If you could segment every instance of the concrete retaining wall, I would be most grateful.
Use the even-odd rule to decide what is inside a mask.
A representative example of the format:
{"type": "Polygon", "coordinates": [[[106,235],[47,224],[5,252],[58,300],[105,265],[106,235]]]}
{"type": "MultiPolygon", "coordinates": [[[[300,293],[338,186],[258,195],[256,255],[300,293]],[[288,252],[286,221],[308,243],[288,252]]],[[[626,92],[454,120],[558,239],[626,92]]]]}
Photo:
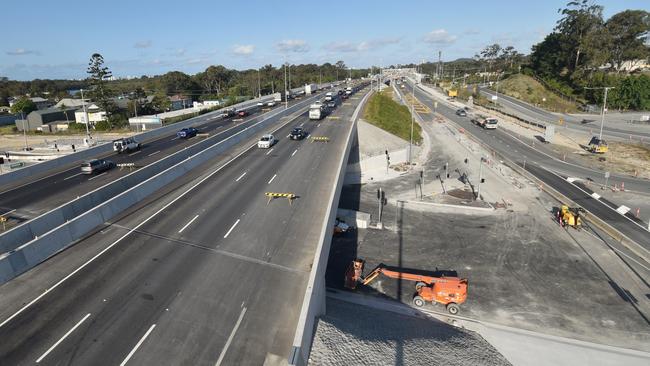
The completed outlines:
{"type": "Polygon", "coordinates": [[[341,159],[339,171],[335,180],[335,185],[329,200],[330,205],[325,216],[319,241],[316,251],[305,294],[291,352],[288,359],[289,365],[296,365],[300,366],[307,365],[311,348],[317,317],[325,313],[325,274],[336,215],[349,155],[357,130],[356,119],[367,99],[371,93],[368,93],[362,100],[352,116],[353,124],[347,139],[345,150],[341,159]]]}
{"type": "Polygon", "coordinates": [[[143,169],[135,172],[51,211],[27,223],[23,229],[12,233],[16,228],[5,234],[12,234],[2,238],[2,247],[9,249],[0,256],[0,284],[5,282],[40,263],[51,256],[66,248],[98,226],[145,198],[152,193],[179,178],[197,166],[225,152],[233,146],[251,138],[274,123],[273,117],[283,114],[290,114],[308,106],[314,98],[307,99],[285,110],[280,111],[230,137],[216,143],[207,140],[194,146],[200,146],[193,149],[188,148],[149,166],[147,172],[143,169]],[[22,240],[21,245],[13,240],[22,240]],[[34,231],[40,234],[33,235],[34,231]]]}

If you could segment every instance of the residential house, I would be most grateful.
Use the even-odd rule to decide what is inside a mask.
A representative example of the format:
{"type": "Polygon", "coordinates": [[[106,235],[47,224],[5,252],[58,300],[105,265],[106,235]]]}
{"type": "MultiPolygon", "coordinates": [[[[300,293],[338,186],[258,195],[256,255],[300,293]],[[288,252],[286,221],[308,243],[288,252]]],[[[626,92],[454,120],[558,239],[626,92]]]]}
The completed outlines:
{"type": "Polygon", "coordinates": [[[191,107],[193,106],[193,102],[191,98],[181,95],[175,95],[168,98],[171,104],[170,109],[172,111],[191,107]]]}
{"type": "Polygon", "coordinates": [[[82,99],[68,98],[64,98],[60,100],[54,106],[54,108],[61,108],[61,106],[64,106],[68,108],[82,108],[84,104],[88,105],[91,103],[90,99],[82,99]]]}
{"type": "MultiPolygon", "coordinates": [[[[35,104],[38,110],[43,110],[51,107],[54,103],[47,99],[39,97],[30,97],[32,98],[27,98],[29,99],[35,104]]],[[[13,97],[15,98],[9,98],[9,104],[11,108],[20,98],[18,97],[13,97]]]]}
{"type": "Polygon", "coordinates": [[[82,123],[84,124],[90,122],[91,126],[98,122],[107,120],[107,115],[106,111],[101,110],[101,108],[95,104],[91,103],[92,104],[86,105],[86,109],[85,113],[83,109],[75,109],[75,119],[76,123],[82,123]],[[88,117],[86,121],[86,113],[88,117]]]}

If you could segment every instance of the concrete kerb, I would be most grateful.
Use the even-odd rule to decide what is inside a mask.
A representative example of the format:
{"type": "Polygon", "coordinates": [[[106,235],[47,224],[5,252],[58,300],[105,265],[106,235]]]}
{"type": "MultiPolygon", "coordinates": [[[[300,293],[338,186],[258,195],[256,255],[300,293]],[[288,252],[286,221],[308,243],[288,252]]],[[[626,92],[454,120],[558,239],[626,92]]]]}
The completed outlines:
{"type": "MultiPolygon", "coordinates": [[[[0,255],[0,284],[5,282],[28,270],[71,245],[99,225],[109,220],[162,187],[188,172],[188,171],[228,149],[233,145],[252,136],[273,122],[272,118],[283,112],[289,113],[303,108],[310,103],[312,98],[308,98],[304,101],[295,105],[249,127],[185,159],[112,198],[76,217],[57,226],[40,236],[7,253],[0,255]]],[[[292,120],[288,120],[284,125],[292,120]]]]}
{"type": "MultiPolygon", "coordinates": [[[[218,134],[190,146],[143,168],[132,172],[117,180],[107,184],[24,223],[15,227],[0,235],[0,254],[9,251],[43,234],[82,213],[123,191],[179,162],[188,158],[196,151],[213,145],[213,141],[221,136],[218,134]]],[[[294,105],[287,109],[281,109],[269,115],[263,120],[253,126],[273,118],[283,113],[289,113],[301,108],[312,99],[320,96],[320,94],[294,105]]],[[[230,139],[226,139],[222,141],[233,141],[230,139]]],[[[237,141],[228,143],[234,145],[237,141]]],[[[239,133],[232,136],[239,136],[239,133]]],[[[241,131],[245,131],[252,126],[241,131]]]]}
{"type": "Polygon", "coordinates": [[[336,183],[330,197],[330,203],[325,216],[321,232],[301,309],[291,352],[288,359],[289,365],[296,365],[300,366],[307,365],[314,333],[316,317],[325,313],[325,273],[337,209],[350,150],[352,145],[353,137],[356,133],[358,114],[372,92],[366,94],[354,112],[352,118],[352,126],[348,135],[345,150],[340,162],[340,168],[335,179],[336,183]]]}

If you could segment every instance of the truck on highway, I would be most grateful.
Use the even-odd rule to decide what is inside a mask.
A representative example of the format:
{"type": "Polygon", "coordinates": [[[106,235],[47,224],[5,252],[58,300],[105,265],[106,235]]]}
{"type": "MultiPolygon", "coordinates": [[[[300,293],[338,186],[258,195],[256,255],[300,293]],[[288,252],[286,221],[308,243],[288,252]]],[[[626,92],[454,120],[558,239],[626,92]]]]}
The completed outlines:
{"type": "Polygon", "coordinates": [[[283,101],[282,97],[282,93],[278,92],[273,94],[273,101],[277,102],[278,103],[283,101]]]}
{"type": "Polygon", "coordinates": [[[309,113],[309,119],[312,120],[319,120],[324,117],[324,107],[322,103],[318,102],[311,105],[310,104],[309,113]]]}
{"type": "Polygon", "coordinates": [[[482,128],[487,129],[496,129],[498,124],[498,120],[496,118],[490,117],[489,117],[478,116],[471,119],[471,122],[482,128]]]}
{"type": "Polygon", "coordinates": [[[315,93],[318,89],[317,85],[315,84],[306,84],[304,88],[305,88],[305,94],[308,95],[315,93]]]}

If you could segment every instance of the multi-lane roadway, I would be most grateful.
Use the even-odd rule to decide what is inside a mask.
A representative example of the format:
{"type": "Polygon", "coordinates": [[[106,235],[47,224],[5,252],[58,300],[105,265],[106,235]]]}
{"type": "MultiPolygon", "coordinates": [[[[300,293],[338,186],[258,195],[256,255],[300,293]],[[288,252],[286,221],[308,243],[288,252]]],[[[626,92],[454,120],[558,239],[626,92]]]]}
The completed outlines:
{"type": "MultiPolygon", "coordinates": [[[[436,111],[465,129],[470,134],[487,145],[496,152],[524,168],[541,180],[605,221],[639,245],[638,251],[650,258],[650,232],[640,223],[627,216],[619,214],[615,209],[569,182],[565,178],[574,177],[585,178],[596,177],[602,173],[578,165],[565,162],[553,156],[553,152],[541,144],[536,144],[520,136],[515,135],[503,129],[485,130],[471,123],[470,118],[456,115],[456,109],[440,100],[418,86],[415,90],[415,97],[434,111],[434,102],[438,101],[436,111]]],[[[633,177],[615,176],[621,181],[626,181],[625,186],[637,191],[650,192],[650,181],[633,177]]],[[[405,92],[413,93],[412,85],[407,83],[405,92]]]]}
{"type": "MultiPolygon", "coordinates": [[[[13,216],[22,220],[30,219],[49,210],[117,179],[131,172],[130,168],[113,169],[103,173],[88,176],[81,173],[79,166],[75,166],[59,170],[39,179],[33,179],[26,182],[17,182],[7,187],[0,187],[0,214],[10,212],[9,216],[13,216]]],[[[195,125],[201,135],[205,134],[209,137],[196,137],[188,139],[179,139],[174,132],[143,144],[141,149],[133,152],[120,154],[114,152],[101,156],[117,164],[124,163],[131,163],[135,164],[136,169],[147,165],[192,145],[206,138],[212,138],[216,143],[239,132],[248,126],[266,118],[268,110],[254,106],[246,110],[251,114],[244,117],[237,116],[224,118],[214,112],[195,118],[195,125]]],[[[292,100],[289,104],[295,104],[297,100],[292,100]]],[[[285,108],[279,104],[274,108],[285,108]]]]}
{"type": "Polygon", "coordinates": [[[175,188],[156,194],[115,222],[110,223],[69,249],[0,288],[0,364],[15,365],[39,364],[52,365],[216,365],[282,364],[289,354],[324,215],[329,204],[323,197],[329,197],[346,139],[352,127],[350,119],[363,94],[359,92],[323,120],[311,122],[305,113],[281,125],[274,134],[281,139],[271,149],[258,149],[252,141],[235,156],[219,157],[202,169],[197,169],[175,188]],[[312,136],[329,137],[329,142],[293,141],[287,137],[292,128],[301,126],[312,136]],[[269,202],[264,192],[293,193],[299,197],[290,202],[282,197],[269,202]]]}

